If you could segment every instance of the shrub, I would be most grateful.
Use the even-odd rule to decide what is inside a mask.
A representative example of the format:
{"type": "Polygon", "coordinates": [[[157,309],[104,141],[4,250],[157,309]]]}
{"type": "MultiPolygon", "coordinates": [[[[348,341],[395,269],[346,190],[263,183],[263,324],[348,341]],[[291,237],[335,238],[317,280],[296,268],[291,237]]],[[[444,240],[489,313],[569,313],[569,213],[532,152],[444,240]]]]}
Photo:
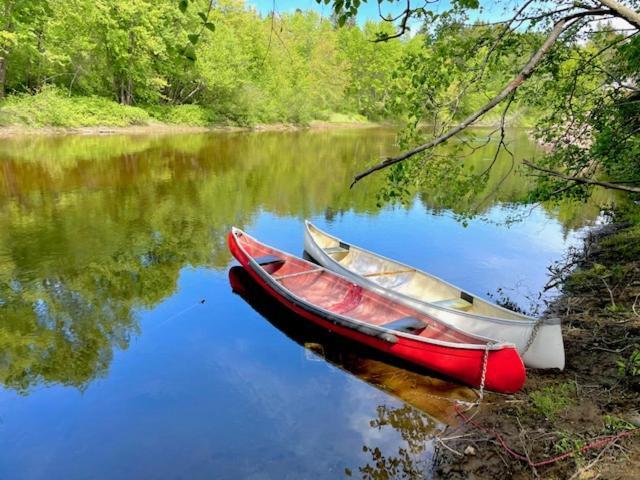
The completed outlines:
{"type": "Polygon", "coordinates": [[[149,114],[139,107],[123,106],[109,99],[93,96],[88,97],[70,96],[57,88],[49,86],[34,95],[13,95],[0,105],[0,125],[6,126],[13,125],[32,127],[42,127],[46,126],[59,127],[119,126],[142,125],[149,123],[149,114]]]}
{"type": "Polygon", "coordinates": [[[176,125],[203,126],[201,127],[209,126],[216,123],[217,117],[214,112],[198,105],[177,105],[173,106],[167,105],[158,105],[145,108],[153,118],[164,123],[176,125]]]}

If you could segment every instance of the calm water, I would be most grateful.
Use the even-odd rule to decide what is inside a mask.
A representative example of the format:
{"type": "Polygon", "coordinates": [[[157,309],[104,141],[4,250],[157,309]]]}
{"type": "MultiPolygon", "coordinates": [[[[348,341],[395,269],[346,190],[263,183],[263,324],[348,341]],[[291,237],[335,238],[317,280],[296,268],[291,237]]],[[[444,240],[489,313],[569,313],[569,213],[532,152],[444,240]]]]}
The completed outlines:
{"type": "MultiPolygon", "coordinates": [[[[597,211],[585,206],[514,208],[507,204],[527,192],[527,180],[514,174],[502,180],[511,165],[501,160],[485,190],[472,200],[487,221],[472,220],[466,228],[438,203],[438,192],[419,192],[409,207],[376,206],[381,175],[348,190],[349,179],[363,162],[393,152],[393,133],[385,130],[357,131],[39,138],[3,139],[0,143],[0,383],[0,479],[229,478],[267,479],[359,477],[385,469],[393,475],[395,460],[408,471],[429,474],[435,451],[430,437],[455,422],[449,399],[475,399],[473,391],[413,370],[304,325],[259,292],[241,269],[233,268],[224,234],[235,224],[274,246],[301,254],[304,217],[357,244],[425,269],[482,296],[501,288],[524,304],[546,283],[546,267],[564,253],[580,234],[579,228],[597,219],[597,211]],[[508,228],[503,222],[516,213],[526,218],[508,228]],[[490,192],[502,181],[500,197],[490,192]]],[[[512,146],[520,157],[537,154],[525,134],[514,132],[512,146]]],[[[491,162],[491,150],[466,160],[479,169],[491,162]]]]}

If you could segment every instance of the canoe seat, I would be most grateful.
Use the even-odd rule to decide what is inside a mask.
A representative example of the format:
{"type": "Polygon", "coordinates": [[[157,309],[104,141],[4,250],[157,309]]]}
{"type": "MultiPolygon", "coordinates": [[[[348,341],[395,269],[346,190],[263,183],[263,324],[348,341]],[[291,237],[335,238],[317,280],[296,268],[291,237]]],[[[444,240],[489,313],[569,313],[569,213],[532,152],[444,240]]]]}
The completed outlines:
{"type": "Polygon", "coordinates": [[[285,260],[275,255],[264,255],[266,256],[255,257],[254,260],[258,265],[263,266],[274,264],[283,263],[285,262],[285,260]]]}
{"type": "Polygon", "coordinates": [[[332,247],[324,248],[323,251],[327,254],[332,255],[330,254],[347,253],[349,250],[339,246],[335,246],[337,247],[332,247]]]}
{"type": "Polygon", "coordinates": [[[463,311],[467,311],[471,309],[473,305],[469,302],[461,298],[454,298],[452,299],[448,299],[432,302],[431,303],[438,306],[446,308],[458,310],[463,311]]]}
{"type": "Polygon", "coordinates": [[[413,317],[407,316],[381,325],[379,326],[389,329],[401,332],[410,333],[412,334],[423,330],[427,328],[428,324],[420,319],[413,317]]]}

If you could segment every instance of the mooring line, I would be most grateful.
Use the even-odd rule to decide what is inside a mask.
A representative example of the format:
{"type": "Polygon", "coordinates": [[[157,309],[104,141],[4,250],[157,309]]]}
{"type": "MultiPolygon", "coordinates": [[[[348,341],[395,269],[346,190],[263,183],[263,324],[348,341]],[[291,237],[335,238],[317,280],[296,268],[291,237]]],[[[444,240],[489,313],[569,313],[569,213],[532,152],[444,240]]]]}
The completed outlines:
{"type": "Polygon", "coordinates": [[[194,308],[205,303],[205,299],[202,299],[178,312],[164,320],[156,324],[152,325],[149,331],[153,331],[183,315],[194,308]]]}
{"type": "Polygon", "coordinates": [[[458,415],[462,418],[464,422],[469,424],[480,430],[493,436],[508,454],[517,459],[527,463],[530,467],[535,468],[545,466],[587,451],[598,448],[603,448],[613,443],[618,440],[640,432],[640,427],[624,431],[614,435],[602,437],[591,442],[576,450],[569,451],[542,461],[534,462],[527,456],[512,449],[495,429],[484,427],[468,416],[456,406],[455,408],[458,415]]]}

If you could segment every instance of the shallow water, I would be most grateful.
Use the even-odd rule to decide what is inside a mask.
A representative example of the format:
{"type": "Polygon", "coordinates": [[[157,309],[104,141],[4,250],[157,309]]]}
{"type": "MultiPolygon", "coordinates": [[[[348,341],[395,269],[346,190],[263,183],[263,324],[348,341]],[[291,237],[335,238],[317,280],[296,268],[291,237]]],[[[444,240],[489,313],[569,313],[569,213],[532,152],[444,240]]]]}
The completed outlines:
{"type": "MultiPolygon", "coordinates": [[[[0,145],[0,419],[0,479],[205,478],[335,478],[403,468],[429,475],[434,453],[431,435],[456,421],[449,399],[474,400],[473,391],[428,375],[305,325],[259,292],[241,269],[234,268],[224,239],[232,224],[281,249],[301,254],[303,218],[354,243],[426,270],[484,297],[502,287],[512,299],[526,305],[546,284],[546,267],[578,240],[580,228],[596,220],[598,213],[587,206],[521,208],[508,203],[527,192],[529,180],[517,175],[508,176],[499,195],[490,192],[511,167],[501,160],[478,204],[486,221],[472,219],[466,227],[438,203],[437,192],[419,192],[407,208],[378,204],[376,194],[384,177],[377,175],[349,190],[349,180],[363,163],[393,152],[393,131],[375,129],[313,132],[189,134],[159,136],[5,138],[0,145]],[[525,219],[508,228],[504,221],[518,213],[525,219]]],[[[537,154],[523,132],[513,132],[511,145],[519,157],[537,154]]],[[[466,160],[480,169],[491,161],[491,150],[466,160]]]]}

